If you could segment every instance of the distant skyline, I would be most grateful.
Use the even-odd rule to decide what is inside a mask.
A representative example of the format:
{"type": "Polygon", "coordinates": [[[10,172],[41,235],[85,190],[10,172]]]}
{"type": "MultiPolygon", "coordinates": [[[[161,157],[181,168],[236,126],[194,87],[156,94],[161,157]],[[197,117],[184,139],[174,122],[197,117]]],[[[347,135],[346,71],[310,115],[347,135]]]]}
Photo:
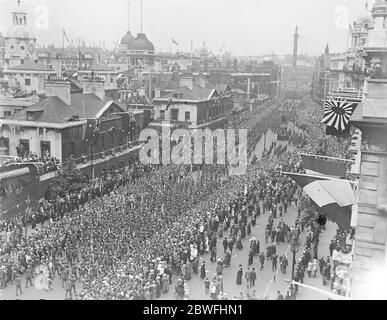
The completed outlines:
{"type": "MultiPolygon", "coordinates": [[[[292,53],[293,33],[298,24],[300,36],[299,53],[313,55],[322,54],[328,42],[331,52],[343,52],[347,49],[348,25],[365,11],[366,0],[143,0],[143,31],[154,45],[157,51],[190,51],[192,41],[194,49],[199,49],[205,41],[209,51],[219,54],[227,50],[238,56],[254,56],[275,53],[281,55],[292,53]],[[172,38],[180,45],[172,44],[172,38]]],[[[45,46],[52,44],[62,47],[62,28],[66,29],[67,36],[77,44],[80,38],[88,44],[94,43],[98,46],[104,42],[107,48],[114,49],[128,30],[128,1],[130,5],[130,31],[135,36],[141,29],[140,14],[141,0],[21,0],[22,5],[27,9],[29,16],[29,27],[38,39],[38,45],[45,46]]],[[[11,25],[11,10],[17,7],[17,0],[0,0],[0,31],[4,36],[11,25]]],[[[375,1],[368,1],[370,10],[375,1]]]]}

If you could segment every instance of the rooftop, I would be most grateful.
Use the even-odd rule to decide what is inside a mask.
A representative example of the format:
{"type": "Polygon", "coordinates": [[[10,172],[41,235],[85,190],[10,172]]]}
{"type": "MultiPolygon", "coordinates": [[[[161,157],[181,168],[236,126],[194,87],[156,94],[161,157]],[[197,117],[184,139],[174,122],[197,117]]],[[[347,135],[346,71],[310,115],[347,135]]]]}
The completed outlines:
{"type": "Polygon", "coordinates": [[[46,65],[39,63],[31,62],[29,61],[22,64],[11,67],[4,71],[4,72],[21,71],[38,71],[55,72],[54,70],[47,67],[46,65]]]}
{"type": "Polygon", "coordinates": [[[94,118],[98,113],[108,102],[100,99],[95,94],[78,94],[71,94],[71,105],[69,106],[64,103],[61,99],[56,96],[45,98],[36,104],[19,112],[9,117],[9,120],[27,120],[27,112],[34,112],[33,121],[40,122],[62,123],[68,121],[68,119],[75,115],[79,115],[80,118],[94,118]]]}
{"type": "Polygon", "coordinates": [[[198,101],[209,100],[211,94],[214,89],[201,88],[200,86],[194,85],[193,86],[192,90],[189,88],[185,86],[181,87],[166,95],[161,98],[164,99],[172,98],[176,95],[180,95],[180,97],[175,99],[182,100],[194,100],[198,101]]]}

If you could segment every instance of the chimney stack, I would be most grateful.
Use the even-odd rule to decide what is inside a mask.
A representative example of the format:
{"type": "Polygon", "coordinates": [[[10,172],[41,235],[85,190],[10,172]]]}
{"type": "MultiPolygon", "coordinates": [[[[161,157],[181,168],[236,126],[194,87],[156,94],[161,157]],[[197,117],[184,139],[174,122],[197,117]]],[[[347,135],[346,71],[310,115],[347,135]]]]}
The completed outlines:
{"type": "Polygon", "coordinates": [[[182,75],[180,79],[179,87],[181,87],[185,86],[191,90],[193,89],[194,78],[192,76],[182,75]]]}
{"type": "Polygon", "coordinates": [[[105,82],[103,78],[92,75],[91,77],[87,76],[83,78],[83,94],[93,94],[103,101],[105,100],[105,91],[104,84],[105,82]]]}
{"type": "Polygon", "coordinates": [[[194,84],[202,88],[205,88],[206,86],[206,85],[205,81],[204,76],[203,74],[199,74],[199,75],[194,77],[194,84]]]}
{"type": "Polygon", "coordinates": [[[46,81],[45,86],[46,96],[49,97],[57,96],[59,98],[67,105],[71,105],[71,83],[66,78],[58,77],[51,77],[46,81]]]}

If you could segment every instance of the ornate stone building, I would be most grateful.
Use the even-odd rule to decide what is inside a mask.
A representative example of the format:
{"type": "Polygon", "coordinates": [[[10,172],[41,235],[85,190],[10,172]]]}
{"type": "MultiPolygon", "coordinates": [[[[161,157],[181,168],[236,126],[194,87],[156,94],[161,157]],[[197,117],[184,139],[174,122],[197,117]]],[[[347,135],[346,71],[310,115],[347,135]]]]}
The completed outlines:
{"type": "Polygon", "coordinates": [[[387,234],[387,111],[387,2],[383,0],[376,0],[372,13],[374,28],[369,32],[368,39],[364,47],[366,54],[365,58],[370,70],[369,76],[365,83],[365,95],[363,101],[357,108],[351,119],[351,124],[361,130],[360,165],[360,180],[358,190],[358,199],[357,210],[353,214],[353,220],[356,230],[354,245],[354,256],[352,286],[352,299],[387,299],[384,286],[386,280],[387,272],[386,246],[387,234]]]}

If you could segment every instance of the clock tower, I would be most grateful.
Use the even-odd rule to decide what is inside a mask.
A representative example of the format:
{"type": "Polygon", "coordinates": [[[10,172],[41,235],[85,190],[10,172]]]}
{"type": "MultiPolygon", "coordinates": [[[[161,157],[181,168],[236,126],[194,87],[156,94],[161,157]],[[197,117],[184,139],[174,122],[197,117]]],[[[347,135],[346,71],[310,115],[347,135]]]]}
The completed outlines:
{"type": "Polygon", "coordinates": [[[5,63],[6,67],[11,67],[22,64],[27,60],[31,60],[33,61],[37,59],[35,52],[36,44],[36,37],[32,33],[28,31],[28,16],[27,12],[21,5],[20,0],[18,0],[17,8],[13,10],[11,14],[12,20],[12,25],[7,34],[5,38],[5,63]]]}

